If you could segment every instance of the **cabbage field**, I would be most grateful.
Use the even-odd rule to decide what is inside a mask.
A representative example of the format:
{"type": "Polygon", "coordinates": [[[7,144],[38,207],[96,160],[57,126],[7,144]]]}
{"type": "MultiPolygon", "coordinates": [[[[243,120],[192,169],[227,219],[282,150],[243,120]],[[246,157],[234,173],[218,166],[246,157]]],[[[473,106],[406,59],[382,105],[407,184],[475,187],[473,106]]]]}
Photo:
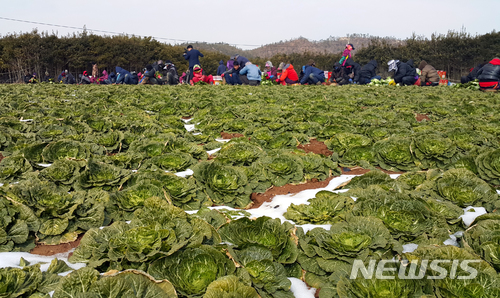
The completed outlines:
{"type": "MultiPolygon", "coordinates": [[[[0,85],[0,297],[145,297],[233,298],[340,297],[500,297],[500,206],[498,191],[500,184],[500,94],[445,87],[428,88],[387,86],[299,87],[267,86],[256,87],[210,86],[119,86],[0,85]],[[397,275],[392,279],[349,277],[356,259],[368,266],[371,260],[393,260],[394,270],[401,264],[445,259],[455,261],[439,265],[452,274],[441,279],[405,279],[397,275]],[[320,188],[277,196],[266,204],[256,198],[272,189],[325,181],[320,188]],[[45,259],[26,253],[40,247],[59,247],[80,242],[72,252],[45,259]],[[459,279],[471,273],[457,263],[469,260],[478,273],[474,279],[459,279]]],[[[439,275],[440,270],[431,267],[422,269],[427,277],[439,275]]]]}

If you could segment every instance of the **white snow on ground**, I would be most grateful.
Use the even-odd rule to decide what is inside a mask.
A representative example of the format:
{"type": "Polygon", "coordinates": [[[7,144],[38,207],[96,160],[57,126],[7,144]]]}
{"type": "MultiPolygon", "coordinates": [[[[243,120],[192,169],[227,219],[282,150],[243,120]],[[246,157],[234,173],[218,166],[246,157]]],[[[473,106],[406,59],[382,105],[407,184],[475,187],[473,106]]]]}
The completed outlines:
{"type": "Polygon", "coordinates": [[[186,177],[193,175],[194,172],[190,169],[185,170],[187,171],[179,172],[175,173],[176,176],[183,177],[185,178],[186,177]]]}
{"type": "Polygon", "coordinates": [[[47,168],[45,167],[49,167],[53,164],[45,164],[41,163],[39,164],[37,165],[39,166],[47,168]]]}
{"type": "Polygon", "coordinates": [[[216,139],[216,141],[223,143],[228,142],[231,140],[229,139],[216,139]]]}
{"type": "MultiPolygon", "coordinates": [[[[21,258],[22,257],[32,265],[40,263],[42,271],[46,271],[49,267],[52,260],[56,258],[65,261],[68,266],[76,270],[86,266],[86,264],[82,263],[77,263],[73,264],[69,263],[68,258],[69,253],[73,251],[72,251],[51,256],[43,256],[32,254],[25,252],[4,252],[0,253],[0,268],[11,267],[22,268],[19,263],[21,258]]],[[[68,274],[69,272],[59,274],[63,276],[68,274]]]]}
{"type": "Polygon", "coordinates": [[[220,148],[216,148],[216,149],[209,151],[207,151],[207,154],[211,155],[219,151],[220,150],[222,149],[220,148]]]}
{"type": "Polygon", "coordinates": [[[195,125],[193,124],[194,125],[185,124],[184,126],[187,131],[189,132],[195,130],[195,125]]]}
{"type": "Polygon", "coordinates": [[[462,217],[463,223],[467,226],[465,227],[469,227],[476,218],[487,213],[487,212],[484,207],[472,207],[470,206],[464,209],[464,215],[460,216],[461,219],[462,217]]]}
{"type": "Polygon", "coordinates": [[[190,122],[193,118],[186,119],[182,119],[182,118],[180,119],[186,123],[190,122]]]}
{"type": "Polygon", "coordinates": [[[410,244],[403,245],[403,251],[401,252],[406,253],[410,253],[415,251],[418,247],[418,245],[417,244],[409,243],[410,244]]]}
{"type": "Polygon", "coordinates": [[[202,135],[202,133],[200,132],[196,133],[193,133],[194,136],[198,135],[202,135]]]}
{"type": "Polygon", "coordinates": [[[313,298],[315,297],[316,289],[314,288],[309,288],[306,284],[306,283],[299,279],[295,278],[287,278],[292,282],[291,289],[290,289],[296,298],[313,298]]]}

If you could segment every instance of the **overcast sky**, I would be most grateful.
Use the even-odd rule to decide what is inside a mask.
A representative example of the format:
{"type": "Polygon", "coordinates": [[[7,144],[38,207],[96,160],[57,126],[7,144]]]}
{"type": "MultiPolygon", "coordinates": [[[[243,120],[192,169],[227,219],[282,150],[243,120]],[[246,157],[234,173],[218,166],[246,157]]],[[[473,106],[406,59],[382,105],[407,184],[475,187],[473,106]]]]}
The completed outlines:
{"type": "MultiPolygon", "coordinates": [[[[449,30],[459,31],[463,26],[471,34],[482,34],[490,32],[494,29],[500,30],[499,0],[365,0],[353,1],[315,0],[289,0],[285,1],[269,0],[236,1],[220,0],[151,1],[131,0],[85,0],[81,1],[29,0],[2,0],[0,6],[0,17],[84,28],[116,32],[181,40],[215,42],[224,42],[240,46],[245,49],[302,36],[312,40],[319,40],[334,36],[340,37],[355,33],[406,38],[414,33],[428,37],[433,33],[445,33],[449,30]]],[[[0,19],[0,35],[16,32],[29,32],[34,28],[43,31],[57,31],[61,36],[78,30],[9,21],[0,19]]],[[[171,43],[175,41],[158,40],[171,43]]]]}

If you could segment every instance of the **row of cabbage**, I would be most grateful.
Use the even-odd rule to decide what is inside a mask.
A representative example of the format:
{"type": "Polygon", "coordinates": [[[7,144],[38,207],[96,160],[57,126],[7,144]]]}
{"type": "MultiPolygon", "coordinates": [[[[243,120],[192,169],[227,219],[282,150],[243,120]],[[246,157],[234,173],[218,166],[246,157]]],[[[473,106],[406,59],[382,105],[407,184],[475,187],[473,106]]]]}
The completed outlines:
{"type": "Polygon", "coordinates": [[[344,188],[350,190],[342,193],[321,191],[305,205],[291,205],[284,216],[296,223],[331,224],[330,230],[315,228],[306,233],[292,224],[267,217],[233,219],[245,214],[233,211],[202,209],[191,215],[161,198],[153,197],[146,199],[144,207],[135,211],[128,222],[118,221],[106,227],[89,229],[68,261],[86,263],[87,267],[74,271],[66,277],[59,277],[57,273],[69,271],[62,261],[54,261],[46,272],[40,272],[39,265],[20,264],[23,269],[7,268],[0,270],[12,297],[27,295],[34,297],[46,297],[52,291],[54,297],[159,297],[292,297],[290,278],[298,278],[319,289],[319,297],[497,297],[500,293],[499,261],[497,235],[500,231],[500,216],[494,212],[500,203],[496,190],[466,169],[453,169],[448,171],[408,172],[394,180],[382,172],[374,171],[351,180],[344,188]],[[367,268],[372,260],[394,260],[387,265],[398,272],[401,264],[416,264],[404,267],[404,274],[384,279],[375,275],[350,278],[355,260],[360,260],[367,268]],[[483,206],[489,213],[477,218],[468,229],[459,217],[463,213],[462,206],[483,206]],[[478,273],[474,279],[460,279],[470,275],[470,269],[454,266],[452,262],[440,264],[442,268],[424,267],[423,261],[452,260],[459,263],[466,260],[478,273]],[[440,276],[443,269],[454,274],[441,279],[403,278],[411,275],[440,276]],[[458,241],[458,246],[444,246],[443,242],[458,231],[464,231],[458,241]],[[403,245],[409,243],[419,244],[417,250],[403,253],[403,245]]]}

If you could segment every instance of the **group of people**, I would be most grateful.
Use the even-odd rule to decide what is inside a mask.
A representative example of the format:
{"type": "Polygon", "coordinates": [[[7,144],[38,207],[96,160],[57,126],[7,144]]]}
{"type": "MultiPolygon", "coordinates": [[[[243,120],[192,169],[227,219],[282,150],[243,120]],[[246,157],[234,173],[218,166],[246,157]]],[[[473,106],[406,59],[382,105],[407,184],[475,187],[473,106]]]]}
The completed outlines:
{"type": "MultiPolygon", "coordinates": [[[[351,44],[347,44],[340,60],[334,64],[330,77],[325,78],[325,71],[317,68],[314,60],[309,60],[307,64],[301,67],[301,72],[297,73],[291,61],[281,63],[276,68],[271,61],[266,61],[263,72],[247,58],[239,55],[234,55],[225,63],[221,60],[217,69],[217,73],[227,85],[246,85],[255,86],[260,85],[262,80],[269,80],[282,85],[310,85],[333,84],[339,85],[356,84],[364,85],[369,83],[373,80],[382,78],[377,74],[378,64],[374,59],[363,66],[353,60],[352,51],[356,48],[351,44]]],[[[203,70],[199,58],[205,56],[190,44],[182,55],[189,65],[188,70],[179,76],[176,66],[169,60],[156,62],[148,65],[140,73],[130,72],[118,66],[109,75],[105,69],[98,78],[97,64],[93,64],[91,76],[85,70],[76,81],[73,75],[66,70],[58,76],[57,82],[67,84],[150,84],[154,85],[201,84],[214,84],[214,77],[203,70]]],[[[422,60],[416,69],[413,59],[406,62],[391,59],[388,63],[388,71],[393,73],[394,83],[401,85],[438,86],[440,79],[438,72],[433,66],[422,60]]],[[[496,58],[488,63],[484,62],[471,70],[467,76],[462,77],[462,84],[478,79],[481,89],[500,89],[500,59],[496,58]]],[[[36,74],[26,73],[24,80],[27,83],[34,83],[38,82],[36,74]]],[[[54,81],[46,71],[43,81],[47,82],[54,81]]]]}

